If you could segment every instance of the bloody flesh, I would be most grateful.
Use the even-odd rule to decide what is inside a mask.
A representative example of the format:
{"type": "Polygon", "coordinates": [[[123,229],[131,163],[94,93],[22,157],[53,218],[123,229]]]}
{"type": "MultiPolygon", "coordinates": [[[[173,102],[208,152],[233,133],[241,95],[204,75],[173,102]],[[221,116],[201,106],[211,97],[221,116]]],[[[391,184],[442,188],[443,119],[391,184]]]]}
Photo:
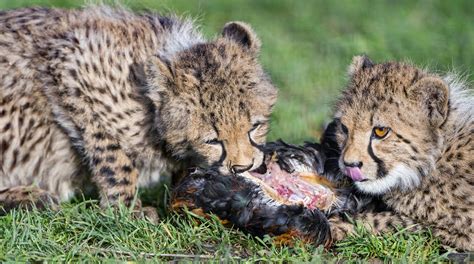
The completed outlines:
{"type": "Polygon", "coordinates": [[[265,183],[268,187],[272,189],[286,202],[292,204],[301,204],[310,209],[316,209],[324,210],[329,208],[335,202],[335,195],[329,186],[327,181],[312,172],[297,172],[289,173],[281,169],[276,162],[269,162],[265,173],[259,173],[255,171],[249,173],[251,176],[259,179],[265,183]]]}

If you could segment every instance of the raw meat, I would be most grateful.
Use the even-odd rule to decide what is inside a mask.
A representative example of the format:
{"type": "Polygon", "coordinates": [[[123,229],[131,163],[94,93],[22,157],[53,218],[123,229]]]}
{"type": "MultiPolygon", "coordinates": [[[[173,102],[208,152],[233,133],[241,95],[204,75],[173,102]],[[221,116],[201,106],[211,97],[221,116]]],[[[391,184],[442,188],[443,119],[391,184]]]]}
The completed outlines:
{"type": "Polygon", "coordinates": [[[334,193],[331,189],[331,183],[324,178],[315,174],[314,172],[296,172],[290,173],[283,170],[280,167],[276,162],[270,161],[266,167],[266,170],[263,174],[256,171],[250,172],[251,177],[255,177],[265,183],[266,187],[271,189],[288,204],[301,204],[310,209],[314,209],[327,210],[335,201],[335,197],[334,193]]]}

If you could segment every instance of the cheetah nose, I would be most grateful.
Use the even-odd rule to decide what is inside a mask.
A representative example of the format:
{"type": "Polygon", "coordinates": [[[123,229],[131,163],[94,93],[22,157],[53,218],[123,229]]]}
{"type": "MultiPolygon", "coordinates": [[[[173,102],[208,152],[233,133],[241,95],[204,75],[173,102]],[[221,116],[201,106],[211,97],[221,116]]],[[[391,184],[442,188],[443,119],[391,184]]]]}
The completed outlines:
{"type": "Polygon", "coordinates": [[[250,170],[253,166],[254,165],[253,162],[249,165],[233,165],[231,168],[231,172],[235,174],[236,173],[240,173],[250,170]]]}

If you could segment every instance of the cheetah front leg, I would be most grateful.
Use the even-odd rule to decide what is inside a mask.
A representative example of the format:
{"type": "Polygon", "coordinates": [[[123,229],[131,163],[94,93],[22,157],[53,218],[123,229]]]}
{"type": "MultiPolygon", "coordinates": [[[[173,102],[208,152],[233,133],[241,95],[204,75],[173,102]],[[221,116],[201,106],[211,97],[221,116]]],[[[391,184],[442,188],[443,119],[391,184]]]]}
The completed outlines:
{"type": "MultiPolygon", "coordinates": [[[[91,131],[86,130],[83,136],[86,150],[91,164],[91,168],[93,175],[93,179],[99,187],[101,198],[101,206],[111,205],[115,206],[121,202],[128,206],[132,204],[136,191],[136,184],[138,176],[138,171],[133,166],[131,161],[120,147],[119,143],[110,136],[102,129],[95,129],[91,131]]],[[[138,205],[141,202],[137,201],[138,205]]]]}
{"type": "Polygon", "coordinates": [[[15,208],[26,209],[30,209],[34,207],[39,209],[43,209],[47,207],[53,209],[57,209],[57,205],[59,204],[59,198],[46,191],[34,186],[17,186],[1,190],[0,191],[0,215],[3,215],[15,208]]]}
{"type": "Polygon", "coordinates": [[[407,228],[411,231],[420,230],[420,228],[425,227],[430,228],[434,236],[440,239],[444,244],[456,247],[458,249],[469,251],[474,251],[474,244],[471,236],[472,232],[472,222],[466,219],[466,224],[462,224],[466,231],[464,232],[459,232],[452,229],[454,223],[442,225],[443,224],[429,224],[423,223],[423,225],[416,222],[412,219],[406,216],[401,215],[391,211],[387,211],[378,213],[369,212],[358,214],[352,218],[341,215],[334,215],[329,218],[331,233],[333,242],[339,241],[345,238],[349,235],[355,233],[355,222],[361,223],[368,230],[376,234],[383,233],[389,231],[394,231],[400,227],[407,228]]]}
{"type": "Polygon", "coordinates": [[[117,206],[120,202],[129,207],[133,204],[135,197],[134,211],[136,216],[145,217],[154,222],[158,222],[158,215],[155,208],[149,207],[142,207],[141,202],[136,196],[138,176],[138,170],[134,166],[132,161],[121,147],[117,140],[114,139],[101,128],[95,127],[95,129],[85,129],[83,136],[84,144],[89,158],[93,175],[93,179],[99,187],[101,198],[101,206],[117,206]]]}
{"type": "Polygon", "coordinates": [[[331,232],[331,236],[334,242],[339,241],[347,237],[347,236],[355,233],[355,223],[358,222],[364,226],[368,230],[376,234],[383,233],[389,231],[393,231],[400,227],[406,227],[413,231],[419,229],[419,227],[415,221],[410,218],[391,211],[386,211],[382,212],[366,212],[358,214],[352,217],[343,215],[334,215],[329,218],[331,232]]]}

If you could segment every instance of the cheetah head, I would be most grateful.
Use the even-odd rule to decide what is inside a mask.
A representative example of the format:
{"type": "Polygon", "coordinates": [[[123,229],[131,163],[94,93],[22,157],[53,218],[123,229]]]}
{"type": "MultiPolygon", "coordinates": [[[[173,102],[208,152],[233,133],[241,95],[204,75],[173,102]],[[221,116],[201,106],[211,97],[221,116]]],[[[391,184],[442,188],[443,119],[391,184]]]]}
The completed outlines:
{"type": "Polygon", "coordinates": [[[171,155],[177,159],[190,161],[191,166],[215,167],[222,173],[241,172],[259,167],[263,161],[261,145],[265,142],[270,114],[277,97],[277,91],[262,68],[258,60],[260,41],[249,26],[240,22],[231,22],[224,26],[222,36],[210,42],[199,43],[177,53],[169,60],[155,56],[145,68],[151,98],[156,110],[155,124],[160,138],[171,155]]]}
{"type": "Polygon", "coordinates": [[[357,187],[364,192],[374,194],[382,194],[391,190],[405,191],[414,188],[420,184],[422,177],[432,171],[439,156],[442,143],[440,129],[445,122],[448,114],[448,85],[439,77],[428,73],[407,64],[390,62],[376,65],[364,56],[355,56],[349,70],[349,84],[336,105],[335,117],[333,125],[337,127],[335,135],[341,151],[339,166],[342,172],[354,180],[357,187]]]}

